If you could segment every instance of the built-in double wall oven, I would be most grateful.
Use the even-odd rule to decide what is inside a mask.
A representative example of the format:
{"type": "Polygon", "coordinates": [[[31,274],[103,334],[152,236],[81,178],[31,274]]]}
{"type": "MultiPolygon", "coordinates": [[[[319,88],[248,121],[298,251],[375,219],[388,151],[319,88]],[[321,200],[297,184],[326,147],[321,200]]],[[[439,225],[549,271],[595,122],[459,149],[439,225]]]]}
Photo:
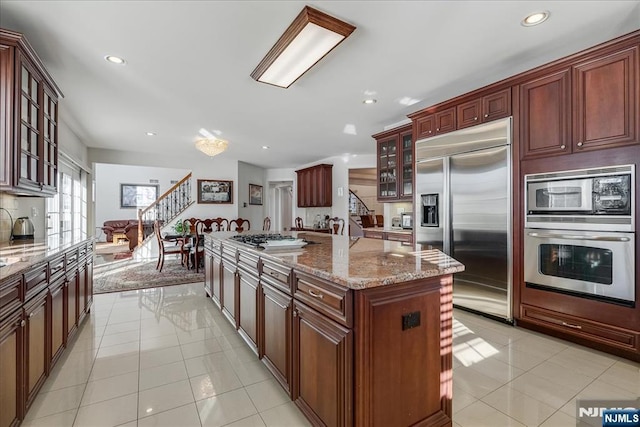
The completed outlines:
{"type": "Polygon", "coordinates": [[[635,169],[633,164],[609,167],[526,175],[525,184],[524,276],[527,287],[568,294],[631,307],[635,306],[635,211],[635,169]]]}

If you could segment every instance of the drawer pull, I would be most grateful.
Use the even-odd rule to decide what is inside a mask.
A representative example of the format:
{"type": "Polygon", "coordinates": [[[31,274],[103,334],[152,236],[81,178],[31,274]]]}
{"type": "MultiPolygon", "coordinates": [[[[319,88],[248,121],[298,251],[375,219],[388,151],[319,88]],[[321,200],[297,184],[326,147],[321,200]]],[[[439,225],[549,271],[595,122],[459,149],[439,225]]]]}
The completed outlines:
{"type": "Polygon", "coordinates": [[[322,299],[324,298],[323,294],[321,294],[317,293],[310,289],[308,291],[309,295],[310,295],[315,298],[322,299]]]}
{"type": "Polygon", "coordinates": [[[574,329],[582,329],[582,326],[578,325],[575,325],[567,323],[563,321],[562,324],[564,326],[574,329]]]}
{"type": "Polygon", "coordinates": [[[20,327],[25,327],[26,323],[25,319],[24,321],[23,319],[20,323],[20,327]]]}

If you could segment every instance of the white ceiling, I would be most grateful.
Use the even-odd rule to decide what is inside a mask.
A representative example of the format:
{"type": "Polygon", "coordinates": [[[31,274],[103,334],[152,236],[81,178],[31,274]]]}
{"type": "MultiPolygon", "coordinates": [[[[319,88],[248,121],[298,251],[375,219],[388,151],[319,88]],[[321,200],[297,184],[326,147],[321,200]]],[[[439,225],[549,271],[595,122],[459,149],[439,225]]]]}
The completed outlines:
{"type": "Polygon", "coordinates": [[[269,168],[294,167],[335,155],[375,153],[375,144],[369,136],[405,119],[407,114],[640,28],[640,1],[308,1],[16,1],[0,0],[0,26],[24,33],[65,95],[60,110],[63,119],[89,147],[145,152],[177,153],[191,150],[199,129],[218,130],[231,146],[219,159],[236,159],[269,168]],[[250,73],[304,6],[309,5],[356,25],[354,33],[287,90],[263,84],[250,79],[250,73]],[[519,23],[528,13],[544,9],[551,11],[551,18],[541,26],[526,28],[519,23]],[[110,53],[127,59],[126,66],[111,65],[102,58],[110,53]],[[371,91],[379,102],[365,106],[362,101],[371,91]],[[343,132],[346,125],[353,125],[356,135],[343,132]],[[155,137],[144,136],[147,131],[157,132],[155,137]],[[407,107],[407,99],[418,102],[407,107]]]}

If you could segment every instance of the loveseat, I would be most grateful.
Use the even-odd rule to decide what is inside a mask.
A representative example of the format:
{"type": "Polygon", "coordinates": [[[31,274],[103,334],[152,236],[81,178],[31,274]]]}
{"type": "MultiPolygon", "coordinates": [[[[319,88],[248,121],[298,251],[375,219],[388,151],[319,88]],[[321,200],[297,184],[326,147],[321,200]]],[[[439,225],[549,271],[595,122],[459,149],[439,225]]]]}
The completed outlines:
{"type": "MultiPolygon", "coordinates": [[[[125,226],[124,232],[128,240],[129,244],[129,248],[131,251],[139,244],[138,237],[138,220],[131,222],[125,226]]],[[[154,221],[143,221],[143,238],[145,239],[149,236],[154,233],[154,221]]],[[[162,221],[159,222],[162,223],[162,221]]]]}
{"type": "Polygon", "coordinates": [[[108,220],[103,223],[102,231],[105,233],[107,242],[113,242],[113,233],[120,234],[125,234],[125,229],[127,225],[132,223],[137,225],[137,219],[130,220],[126,219],[124,220],[108,220]]]}

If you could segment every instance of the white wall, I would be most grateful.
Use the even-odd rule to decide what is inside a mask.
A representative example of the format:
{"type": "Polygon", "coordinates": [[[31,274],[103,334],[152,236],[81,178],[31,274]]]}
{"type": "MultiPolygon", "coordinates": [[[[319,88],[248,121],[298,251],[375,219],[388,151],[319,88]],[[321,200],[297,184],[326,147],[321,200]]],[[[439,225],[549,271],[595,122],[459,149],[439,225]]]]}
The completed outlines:
{"type": "Polygon", "coordinates": [[[129,166],[106,164],[96,164],[94,168],[95,172],[96,192],[95,206],[96,210],[96,236],[103,242],[105,237],[100,228],[106,220],[131,219],[137,219],[137,208],[120,208],[120,184],[134,184],[159,185],[158,196],[162,195],[174,184],[170,181],[178,181],[188,174],[189,170],[136,166],[129,166]]]}
{"type": "Polygon", "coordinates": [[[262,230],[265,214],[268,210],[270,201],[268,199],[268,186],[265,185],[265,170],[260,167],[239,161],[238,166],[238,217],[250,220],[251,230],[262,230]],[[263,187],[263,205],[253,205],[249,204],[249,184],[259,185],[263,187]]]}

